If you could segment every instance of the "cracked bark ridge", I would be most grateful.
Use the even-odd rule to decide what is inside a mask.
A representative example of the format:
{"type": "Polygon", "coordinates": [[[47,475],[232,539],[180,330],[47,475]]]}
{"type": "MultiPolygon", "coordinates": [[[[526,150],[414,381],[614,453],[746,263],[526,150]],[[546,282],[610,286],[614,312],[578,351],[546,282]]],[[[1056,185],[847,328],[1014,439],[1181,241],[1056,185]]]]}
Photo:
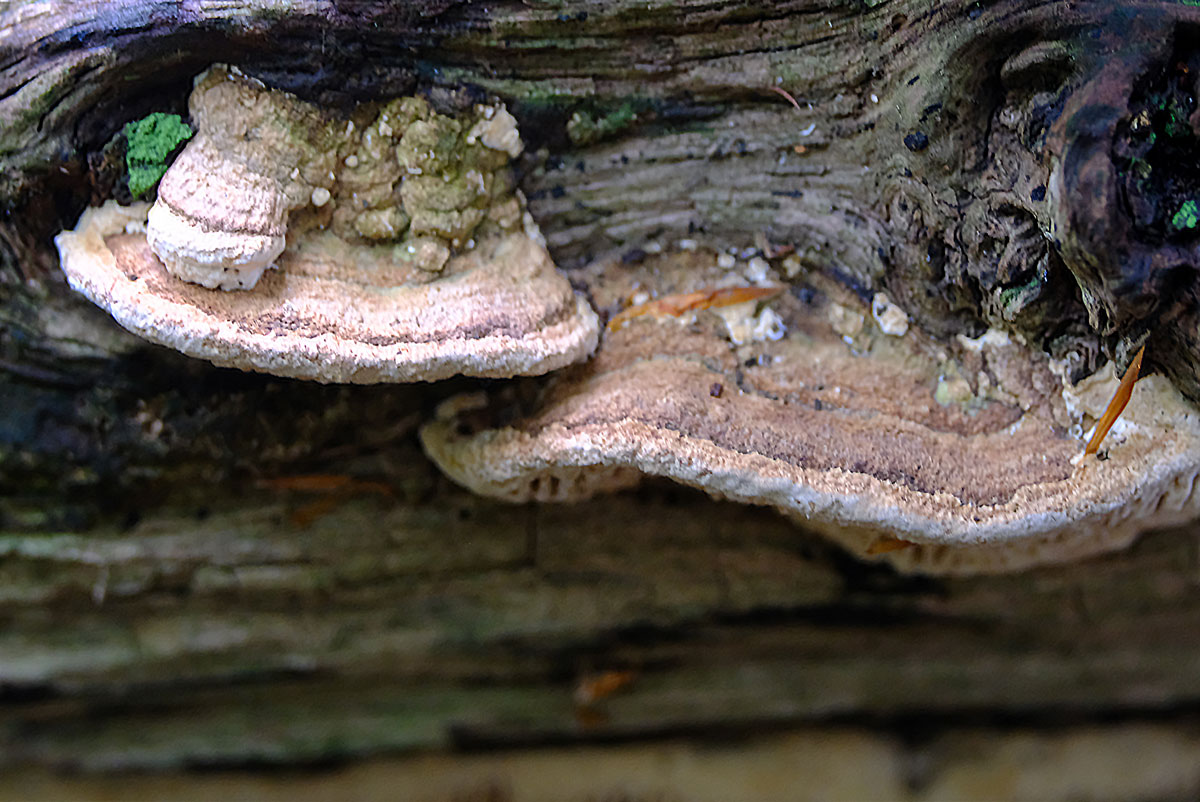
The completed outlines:
{"type": "Polygon", "coordinates": [[[1200,284],[1200,115],[1196,114],[1200,53],[1195,46],[1200,25],[1193,9],[1168,14],[1153,9],[1127,20],[1120,30],[1111,29],[1104,35],[1109,48],[1085,83],[1071,94],[1050,131],[1048,149],[1053,159],[1048,191],[1051,214],[1050,231],[1065,263],[1079,284],[1091,326],[1107,339],[1122,369],[1146,340],[1148,362],[1165,371],[1190,398],[1200,397],[1200,381],[1195,362],[1200,284]]]}

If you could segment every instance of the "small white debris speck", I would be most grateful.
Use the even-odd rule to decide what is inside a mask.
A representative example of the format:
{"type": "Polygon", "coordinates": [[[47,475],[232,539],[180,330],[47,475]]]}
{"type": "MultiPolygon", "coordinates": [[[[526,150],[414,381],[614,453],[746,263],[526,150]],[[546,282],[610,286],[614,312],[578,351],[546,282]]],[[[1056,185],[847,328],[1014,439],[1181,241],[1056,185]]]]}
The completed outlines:
{"type": "Polygon", "coordinates": [[[977,338],[969,338],[961,334],[956,337],[964,348],[975,353],[980,353],[986,345],[1001,347],[1009,345],[1013,342],[1006,331],[990,327],[984,334],[977,338]]]}
{"type": "Polygon", "coordinates": [[[757,256],[749,260],[746,269],[743,274],[750,283],[757,284],[761,284],[769,279],[770,264],[762,257],[757,256]]]}
{"type": "Polygon", "coordinates": [[[764,307],[756,319],[752,334],[752,338],[757,341],[778,341],[786,335],[786,326],[780,315],[769,307],[764,307]]]}
{"type": "Polygon", "coordinates": [[[735,345],[744,345],[751,342],[778,341],[786,335],[786,326],[779,314],[766,305],[755,314],[759,302],[751,301],[724,307],[716,308],[712,310],[725,323],[728,339],[735,345]]]}
{"type": "Polygon", "coordinates": [[[468,132],[469,136],[477,137],[479,142],[486,147],[507,152],[513,159],[521,153],[523,145],[518,132],[515,118],[504,108],[484,107],[482,114],[483,118],[468,132]]]}
{"type": "Polygon", "coordinates": [[[885,293],[877,293],[874,297],[872,303],[872,314],[881,331],[887,335],[900,337],[907,333],[909,327],[909,323],[906,313],[891,301],[885,293]]]}

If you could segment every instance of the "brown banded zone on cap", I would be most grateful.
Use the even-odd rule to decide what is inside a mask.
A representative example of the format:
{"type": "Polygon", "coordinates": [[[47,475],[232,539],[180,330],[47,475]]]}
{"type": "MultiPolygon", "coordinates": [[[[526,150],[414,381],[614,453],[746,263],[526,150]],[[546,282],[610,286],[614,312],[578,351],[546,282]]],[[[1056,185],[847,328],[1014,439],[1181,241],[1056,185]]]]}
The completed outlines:
{"type": "Polygon", "coordinates": [[[840,342],[788,341],[764,346],[772,358],[748,364],[701,327],[636,320],[607,338],[597,358],[561,377],[534,408],[521,414],[476,409],[468,420],[449,407],[421,434],[429,455],[457,481],[481,493],[520,501],[523,482],[531,499],[547,478],[568,469],[632,468],[649,475],[667,477],[731,500],[772,506],[823,531],[861,554],[879,537],[901,538],[911,545],[881,556],[908,569],[947,572],[993,571],[1082,556],[1124,545],[1141,529],[1188,519],[1197,513],[1195,482],[1200,451],[1200,427],[1194,413],[1162,377],[1143,388],[1129,425],[1107,460],[1078,461],[1083,444],[1065,431],[1062,400],[1050,394],[1035,402],[1030,389],[1057,385],[1043,362],[1026,353],[1027,370],[1013,380],[1024,405],[991,401],[966,409],[935,401],[936,365],[919,366],[916,359],[880,359],[852,353],[840,342]],[[1161,409],[1171,409],[1169,423],[1161,419],[1161,409]]]}
{"type": "Polygon", "coordinates": [[[451,259],[442,273],[434,275],[397,257],[393,247],[348,242],[327,231],[313,229],[298,234],[282,258],[284,270],[270,272],[253,292],[233,293],[216,291],[173,279],[153,253],[142,233],[147,206],[123,207],[113,202],[84,211],[76,228],[56,237],[63,269],[72,287],[106,310],[127,329],[147,339],[220,365],[326,382],[430,381],[458,374],[493,377],[543,374],[584,358],[595,349],[599,325],[595,314],[555,267],[544,247],[522,232],[482,240],[474,249],[451,259]]]}
{"type": "Polygon", "coordinates": [[[219,170],[204,164],[204,148],[185,151],[160,182],[157,201],[148,216],[147,239],[151,248],[171,273],[177,278],[211,288],[244,289],[252,287],[285,248],[288,210],[287,201],[275,181],[236,162],[225,162],[219,170]]]}
{"type": "Polygon", "coordinates": [[[282,270],[266,274],[253,293],[221,293],[172,279],[150,251],[143,236],[123,233],[106,238],[120,280],[112,282],[103,303],[123,325],[154,341],[217,364],[327,382],[357,382],[434,380],[458,374],[499,377],[544,373],[584,357],[594,348],[598,326],[594,313],[557,272],[544,248],[521,233],[481,243],[474,250],[454,258],[437,278],[392,258],[392,248],[348,244],[329,232],[307,232],[281,259],[282,270]]]}
{"type": "Polygon", "coordinates": [[[176,162],[181,168],[168,170],[159,184],[157,200],[203,233],[222,232],[262,237],[281,237],[286,233],[287,200],[273,177],[257,172],[244,163],[222,159],[219,167],[208,157],[213,145],[185,149],[176,162]]]}

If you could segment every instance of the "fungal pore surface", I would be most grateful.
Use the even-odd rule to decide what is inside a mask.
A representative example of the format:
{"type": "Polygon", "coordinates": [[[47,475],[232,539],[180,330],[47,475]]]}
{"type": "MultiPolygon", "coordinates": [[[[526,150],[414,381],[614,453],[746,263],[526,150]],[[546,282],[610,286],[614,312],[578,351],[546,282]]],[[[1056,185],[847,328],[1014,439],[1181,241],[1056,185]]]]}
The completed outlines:
{"type": "MultiPolygon", "coordinates": [[[[427,453],[458,482],[480,493],[515,501],[567,501],[635,484],[647,476],[669,478],[726,499],[775,507],[869,558],[887,560],[902,568],[937,573],[1002,571],[1081,557],[1123,546],[1145,528],[1185,521],[1198,513],[1195,483],[1200,467],[1200,421],[1193,407],[1160,374],[1143,378],[1100,456],[1083,457],[1084,442],[1118,384],[1110,367],[1072,387],[1059,366],[998,331],[945,345],[896,322],[899,312],[872,315],[878,299],[862,301],[836,282],[811,275],[790,292],[767,294],[738,306],[700,309],[650,302],[661,313],[627,315],[605,332],[597,357],[534,386],[518,383],[490,393],[452,397],[421,433],[427,453]]],[[[638,285],[667,288],[683,297],[729,277],[701,252],[683,252],[650,259],[638,270],[594,265],[589,287],[600,308],[621,309],[638,285]]]]}
{"type": "Polygon", "coordinates": [[[594,349],[598,328],[595,314],[556,269],[510,177],[508,164],[523,148],[514,119],[501,105],[478,105],[460,117],[440,114],[419,96],[360,106],[348,115],[338,115],[266,87],[235,69],[218,65],[198,77],[188,105],[197,133],[162,179],[154,206],[108,204],[85,211],[74,231],[63,232],[56,240],[69,284],[108,311],[122,325],[145,338],[217,364],[327,382],[431,381],[452,375],[503,376],[540,374],[581,359],[594,349]]]}

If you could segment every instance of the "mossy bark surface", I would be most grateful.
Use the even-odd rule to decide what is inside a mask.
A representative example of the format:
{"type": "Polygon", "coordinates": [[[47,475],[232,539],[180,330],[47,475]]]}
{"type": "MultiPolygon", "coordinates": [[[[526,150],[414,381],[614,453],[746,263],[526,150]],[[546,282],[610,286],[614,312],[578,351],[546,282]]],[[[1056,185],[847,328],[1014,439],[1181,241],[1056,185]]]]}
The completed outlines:
{"type": "Polygon", "coordinates": [[[113,3],[11,4],[0,11],[0,400],[0,768],[171,769],[195,765],[306,764],[418,750],[577,743],[851,723],[896,737],[999,721],[1037,729],[1072,722],[1152,719],[1185,729],[1200,670],[1197,528],[1153,534],[1128,554],[1016,576],[962,580],[909,579],[855,561],[768,512],[723,505],[663,484],[578,506],[511,507],[471,497],[443,480],[422,456],[413,433],[439,400],[478,382],[392,387],[324,387],[219,369],[141,343],[65,287],[50,240],[89,202],[126,194],[119,135],[124,125],[155,111],[184,113],[193,75],[221,60],[315,102],[343,105],[418,91],[447,106],[496,95],[518,116],[527,145],[517,178],[557,260],[569,270],[611,252],[628,258],[687,239],[776,257],[792,248],[807,269],[835,276],[865,296],[884,289],[926,330],[943,337],[1004,325],[1086,374],[1107,356],[1123,364],[1147,340],[1147,364],[1198,397],[1195,277],[1188,209],[1199,183],[1167,169],[1193,150],[1196,9],[1181,4],[884,2],[826,3],[416,3],[113,3]],[[633,672],[633,683],[591,707],[574,700],[581,681],[603,671],[633,672]]]}

